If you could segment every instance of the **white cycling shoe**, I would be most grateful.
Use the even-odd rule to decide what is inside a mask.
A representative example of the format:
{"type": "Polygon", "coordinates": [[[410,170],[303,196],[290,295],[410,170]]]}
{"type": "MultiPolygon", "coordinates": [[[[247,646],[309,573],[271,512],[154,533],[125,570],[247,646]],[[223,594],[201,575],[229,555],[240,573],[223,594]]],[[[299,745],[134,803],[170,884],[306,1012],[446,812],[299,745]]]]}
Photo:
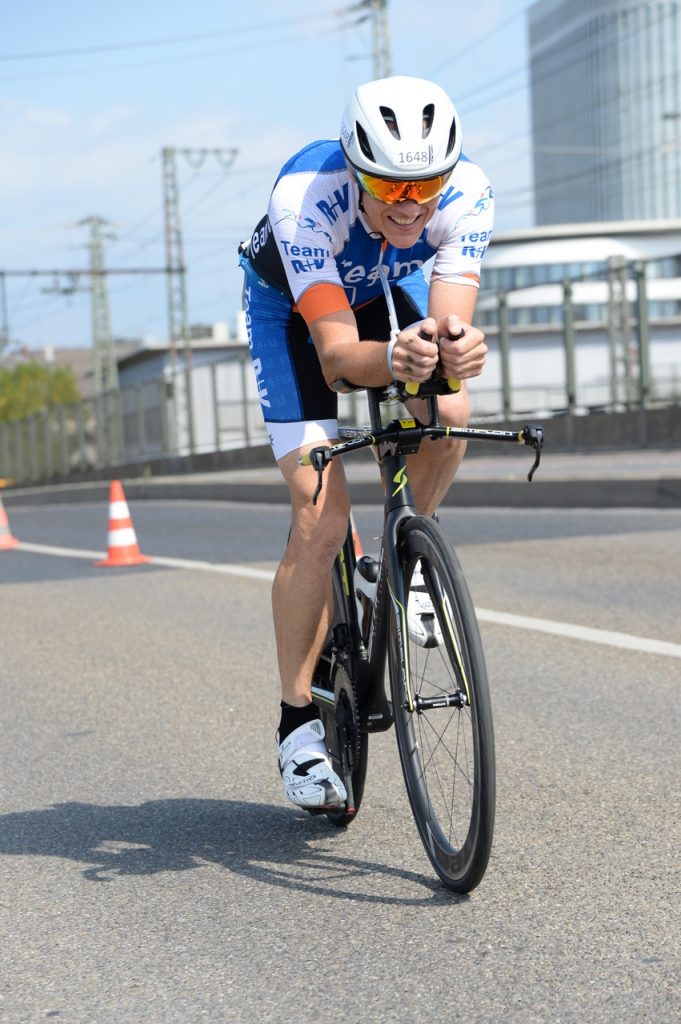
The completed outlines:
{"type": "Polygon", "coordinates": [[[443,635],[429,594],[424,580],[419,562],[414,568],[408,600],[407,615],[407,623],[409,636],[414,643],[424,648],[434,648],[443,644],[443,635]]]}
{"type": "Polygon", "coordinates": [[[347,793],[343,782],[333,769],[325,743],[325,732],[323,723],[318,719],[297,727],[279,746],[279,766],[287,798],[297,806],[308,809],[321,808],[338,808],[347,801],[347,793]]]}

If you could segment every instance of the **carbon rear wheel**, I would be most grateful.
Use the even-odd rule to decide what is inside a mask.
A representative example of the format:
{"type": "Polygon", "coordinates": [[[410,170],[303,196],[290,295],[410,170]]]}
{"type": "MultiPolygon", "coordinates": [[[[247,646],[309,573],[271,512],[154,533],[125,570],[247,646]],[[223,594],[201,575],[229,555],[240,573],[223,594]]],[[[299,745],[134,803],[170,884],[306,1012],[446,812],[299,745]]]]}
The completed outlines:
{"type": "Polygon", "coordinates": [[[406,521],[400,534],[400,561],[407,593],[413,588],[415,571],[421,600],[425,589],[432,603],[433,616],[424,616],[428,629],[417,635],[418,630],[408,630],[408,605],[392,609],[390,632],[390,680],[398,748],[413,815],[427,855],[445,886],[464,894],[479,884],[486,870],[492,845],[495,810],[495,760],[492,715],[483,650],[473,606],[459,562],[438,525],[426,517],[416,516],[406,521]],[[400,636],[404,637],[408,671],[405,679],[400,654],[400,636]]]}
{"type": "Polygon", "coordinates": [[[343,808],[323,812],[333,824],[340,827],[348,825],[355,819],[362,801],[368,764],[368,734],[360,728],[355,686],[352,676],[353,656],[347,594],[343,582],[347,577],[337,559],[333,572],[333,610],[332,629],[323,657],[327,658],[329,679],[328,686],[333,692],[333,700],[323,701],[316,699],[325,729],[327,748],[331,756],[334,769],[343,781],[348,793],[348,801],[343,808]]]}

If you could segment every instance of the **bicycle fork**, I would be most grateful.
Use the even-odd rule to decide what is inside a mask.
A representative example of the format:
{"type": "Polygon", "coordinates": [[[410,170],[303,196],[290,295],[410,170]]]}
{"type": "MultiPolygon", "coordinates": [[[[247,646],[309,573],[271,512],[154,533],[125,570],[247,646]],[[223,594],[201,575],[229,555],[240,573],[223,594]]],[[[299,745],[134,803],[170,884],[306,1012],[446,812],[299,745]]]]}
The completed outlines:
{"type": "MultiPolygon", "coordinates": [[[[401,682],[400,691],[403,695],[403,708],[411,713],[421,714],[429,709],[462,708],[471,704],[470,691],[452,609],[435,571],[428,565],[421,567],[431,595],[443,636],[442,641],[453,657],[460,685],[451,692],[428,697],[422,696],[413,684],[409,652],[408,593],[404,578],[401,554],[402,544],[400,533],[402,524],[415,513],[408,493],[401,501],[398,497],[399,487],[387,501],[389,506],[386,515],[383,549],[381,555],[381,575],[385,581],[396,622],[396,650],[401,682]]],[[[372,661],[377,634],[372,632],[369,648],[369,656],[372,661]]],[[[385,627],[389,617],[384,614],[385,627]]],[[[383,644],[388,637],[385,629],[383,644]]],[[[379,600],[377,604],[388,604],[379,600]]]]}

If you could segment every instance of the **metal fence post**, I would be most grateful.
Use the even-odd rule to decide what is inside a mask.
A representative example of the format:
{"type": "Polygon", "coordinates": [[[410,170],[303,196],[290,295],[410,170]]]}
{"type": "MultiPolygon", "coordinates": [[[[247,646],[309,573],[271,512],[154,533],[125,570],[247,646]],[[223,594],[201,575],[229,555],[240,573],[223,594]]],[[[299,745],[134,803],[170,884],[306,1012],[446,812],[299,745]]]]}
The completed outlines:
{"type": "Polygon", "coordinates": [[[9,430],[7,422],[0,422],[0,476],[8,478],[11,477],[10,468],[9,445],[9,430]]]}
{"type": "Polygon", "coordinates": [[[25,479],[22,437],[22,430],[25,421],[13,421],[11,424],[14,436],[14,452],[15,470],[13,475],[17,480],[22,481],[25,479]]]}
{"type": "Polygon", "coordinates": [[[43,414],[44,459],[43,462],[44,473],[48,478],[52,477],[53,473],[52,440],[52,435],[50,417],[50,409],[46,407],[43,414]]]}
{"type": "Polygon", "coordinates": [[[61,470],[62,475],[67,475],[69,468],[69,460],[68,443],[66,419],[66,406],[59,406],[59,447],[61,470]]]}
{"type": "Polygon", "coordinates": [[[28,428],[29,469],[31,481],[39,479],[40,472],[39,467],[38,442],[38,427],[39,415],[37,413],[29,417],[27,422],[28,428]]]}
{"type": "Polygon", "coordinates": [[[211,362],[210,367],[211,391],[213,418],[214,442],[214,450],[217,452],[220,448],[220,430],[219,403],[217,380],[217,365],[211,362]]]}
{"type": "Polygon", "coordinates": [[[76,406],[76,431],[79,462],[81,471],[87,469],[87,463],[85,445],[84,407],[84,402],[80,401],[76,406]]]}
{"type": "Polygon", "coordinates": [[[576,406],[575,344],[574,319],[574,310],[572,298],[572,282],[566,279],[563,283],[563,317],[565,352],[566,394],[568,412],[573,414],[576,406]]]}
{"type": "Polygon", "coordinates": [[[195,452],[195,438],[193,408],[192,381],[192,370],[187,363],[184,374],[185,378],[185,395],[187,422],[188,440],[189,451],[192,456],[195,452]]]}
{"type": "Polygon", "coordinates": [[[628,274],[628,266],[622,256],[611,256],[608,261],[609,313],[609,336],[612,382],[611,389],[612,402],[615,407],[622,401],[629,407],[632,397],[631,390],[631,365],[629,301],[627,292],[628,274]]]}
{"type": "Polygon", "coordinates": [[[113,392],[115,430],[115,434],[117,449],[117,458],[120,464],[126,463],[126,453],[124,431],[123,400],[122,393],[119,386],[113,392]]]}
{"type": "Polygon", "coordinates": [[[138,454],[143,457],[146,453],[146,446],[145,415],[143,395],[143,386],[141,382],[135,383],[135,392],[137,412],[138,454]]]}
{"type": "MultiPolygon", "coordinates": [[[[94,427],[94,464],[95,468],[99,468],[103,466],[102,451],[103,447],[102,428],[102,416],[101,411],[102,397],[100,392],[94,396],[93,403],[94,427]]],[[[85,433],[83,429],[83,442],[81,446],[81,462],[84,462],[85,452],[85,433]]]]}
{"type": "Polygon", "coordinates": [[[162,455],[167,458],[171,452],[171,439],[172,425],[170,419],[171,414],[169,391],[172,386],[165,375],[159,382],[158,389],[161,433],[162,455]]]}
{"type": "Polygon", "coordinates": [[[508,301],[507,293],[501,290],[498,294],[498,312],[502,391],[503,418],[509,418],[511,414],[510,348],[508,301]]]}
{"type": "Polygon", "coordinates": [[[645,409],[649,404],[651,396],[650,357],[650,335],[648,313],[646,265],[643,261],[638,261],[634,267],[634,272],[636,287],[637,331],[639,366],[639,396],[641,407],[645,409]]]}

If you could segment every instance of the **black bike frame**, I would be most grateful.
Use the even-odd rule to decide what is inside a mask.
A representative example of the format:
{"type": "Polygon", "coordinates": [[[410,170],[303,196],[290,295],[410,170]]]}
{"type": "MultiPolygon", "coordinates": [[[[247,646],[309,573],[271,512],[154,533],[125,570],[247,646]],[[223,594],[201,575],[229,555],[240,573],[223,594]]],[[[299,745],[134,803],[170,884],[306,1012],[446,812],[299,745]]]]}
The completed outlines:
{"type": "Polygon", "coordinates": [[[425,437],[492,440],[531,444],[535,450],[535,462],[528,475],[530,481],[538,465],[543,441],[543,428],[528,425],[520,432],[465,428],[442,428],[438,421],[437,398],[433,394],[425,396],[429,413],[429,423],[425,427],[412,418],[393,420],[385,429],[381,422],[381,402],[386,396],[386,389],[368,389],[371,429],[340,430],[345,440],[333,445],[312,449],[307,457],[318,473],[318,487],[313,498],[314,502],[321,488],[324,468],[333,457],[371,446],[379,465],[385,494],[384,521],[376,596],[371,612],[367,632],[363,635],[357,612],[357,602],[354,580],[356,561],[351,524],[338,556],[345,604],[344,617],[350,628],[350,648],[342,653],[352,661],[362,728],[369,732],[385,731],[392,725],[392,713],[386,697],[384,681],[391,607],[395,612],[403,693],[410,701],[406,613],[407,596],[399,557],[401,524],[417,514],[407,474],[406,454],[416,453],[425,437]]]}

